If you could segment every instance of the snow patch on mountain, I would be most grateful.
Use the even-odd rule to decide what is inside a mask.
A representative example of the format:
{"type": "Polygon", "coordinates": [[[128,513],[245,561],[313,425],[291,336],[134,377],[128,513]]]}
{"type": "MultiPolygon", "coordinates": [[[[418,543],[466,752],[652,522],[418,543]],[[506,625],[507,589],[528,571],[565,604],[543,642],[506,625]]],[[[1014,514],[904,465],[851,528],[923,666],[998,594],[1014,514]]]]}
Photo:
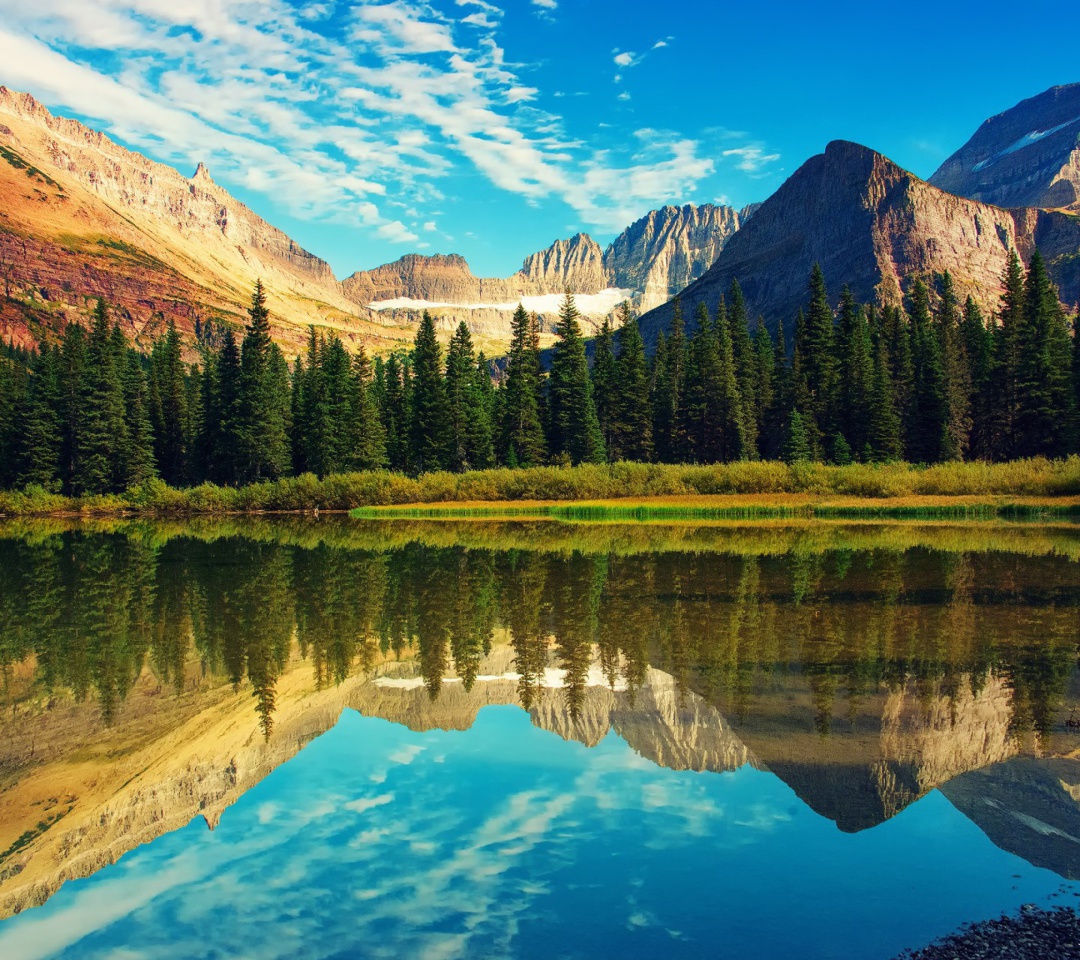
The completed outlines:
{"type": "MultiPolygon", "coordinates": [[[[402,297],[368,303],[368,307],[375,311],[398,310],[416,311],[449,308],[460,310],[488,310],[511,311],[516,309],[519,302],[527,311],[542,314],[557,314],[564,299],[564,293],[520,297],[519,301],[500,303],[458,303],[431,301],[402,297]]],[[[604,316],[610,313],[622,302],[634,298],[636,291],[631,289],[609,288],[594,294],[574,294],[577,309],[584,315],[604,316]]]]}
{"type": "Polygon", "coordinates": [[[1009,146],[990,157],[976,164],[972,168],[973,172],[978,172],[987,168],[1006,156],[1017,152],[1080,121],[1080,116],[1044,131],[1033,131],[1020,138],[1009,146]]]}

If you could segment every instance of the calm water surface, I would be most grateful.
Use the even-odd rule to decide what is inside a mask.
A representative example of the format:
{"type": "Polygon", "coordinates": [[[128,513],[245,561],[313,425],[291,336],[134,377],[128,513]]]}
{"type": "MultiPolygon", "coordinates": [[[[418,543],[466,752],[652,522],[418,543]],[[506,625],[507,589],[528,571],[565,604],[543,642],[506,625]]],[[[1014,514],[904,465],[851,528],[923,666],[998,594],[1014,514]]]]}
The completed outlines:
{"type": "Polygon", "coordinates": [[[5,958],[693,957],[887,959],[969,923],[1030,903],[1076,903],[1080,885],[1080,526],[783,524],[686,526],[536,523],[364,523],[325,521],[0,526],[0,956],[5,958]]]}

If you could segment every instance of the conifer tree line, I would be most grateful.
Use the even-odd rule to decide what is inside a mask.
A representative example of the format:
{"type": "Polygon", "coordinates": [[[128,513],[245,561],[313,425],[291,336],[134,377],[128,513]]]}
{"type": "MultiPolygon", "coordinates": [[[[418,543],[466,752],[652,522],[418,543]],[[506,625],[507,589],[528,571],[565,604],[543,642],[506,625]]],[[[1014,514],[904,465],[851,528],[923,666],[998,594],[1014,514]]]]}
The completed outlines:
{"type": "Polygon", "coordinates": [[[462,322],[443,351],[431,315],[424,313],[411,352],[370,359],[362,348],[352,355],[337,336],[311,331],[306,351],[291,366],[270,336],[265,290],[257,283],[241,340],[225,325],[200,329],[198,362],[186,363],[180,334],[171,324],[146,357],[133,347],[99,300],[91,328],[70,324],[58,342],[28,351],[8,346],[0,357],[0,487],[36,486],[76,495],[122,491],[156,477],[176,487],[205,482],[236,485],[309,472],[319,476],[378,468],[410,473],[628,460],[670,463],[710,463],[757,459],[930,463],[966,459],[999,460],[1080,453],[1080,316],[1067,320],[1041,254],[1035,252],[1027,271],[1014,251],[1003,279],[1005,291],[995,316],[985,317],[972,297],[961,303],[947,272],[930,287],[916,280],[903,307],[859,304],[846,288],[834,313],[821,269],[813,268],[806,301],[789,334],[783,323],[772,336],[759,319],[751,334],[744,298],[736,281],[714,311],[698,304],[689,333],[680,302],[650,358],[628,304],[622,305],[619,331],[606,321],[595,342],[591,366],[572,294],[565,297],[545,371],[536,316],[517,308],[501,382],[462,322]]]}

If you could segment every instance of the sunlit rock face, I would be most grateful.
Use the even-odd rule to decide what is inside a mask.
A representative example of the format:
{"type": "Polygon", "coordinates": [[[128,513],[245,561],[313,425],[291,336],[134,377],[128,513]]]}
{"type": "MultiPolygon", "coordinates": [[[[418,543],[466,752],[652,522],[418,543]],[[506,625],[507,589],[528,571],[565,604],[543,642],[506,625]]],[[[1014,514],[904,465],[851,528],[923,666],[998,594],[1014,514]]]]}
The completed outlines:
{"type": "MultiPolygon", "coordinates": [[[[1080,250],[1080,220],[1062,213],[1030,208],[1005,209],[948,193],[910,174],[879,153],[854,143],[837,141],[802,165],[726,244],[709,270],[681,294],[684,315],[691,322],[699,302],[713,310],[737,279],[745,296],[751,323],[761,314],[773,330],[781,320],[789,331],[799,308],[805,303],[808,278],[815,263],[821,266],[836,302],[843,284],[849,286],[857,301],[899,304],[915,278],[927,280],[949,271],[962,298],[971,295],[989,315],[996,309],[1002,291],[1001,280],[1012,248],[1027,260],[1037,246],[1046,258],[1067,304],[1080,297],[1080,278],[1068,259],[1080,250]]],[[[669,328],[674,306],[669,303],[643,316],[641,326],[648,342],[669,328]]]]}
{"type": "Polygon", "coordinates": [[[985,121],[967,143],[947,160],[930,179],[930,183],[948,192],[1004,207],[1042,207],[1080,211],[1080,82],[1052,88],[985,121]]]}

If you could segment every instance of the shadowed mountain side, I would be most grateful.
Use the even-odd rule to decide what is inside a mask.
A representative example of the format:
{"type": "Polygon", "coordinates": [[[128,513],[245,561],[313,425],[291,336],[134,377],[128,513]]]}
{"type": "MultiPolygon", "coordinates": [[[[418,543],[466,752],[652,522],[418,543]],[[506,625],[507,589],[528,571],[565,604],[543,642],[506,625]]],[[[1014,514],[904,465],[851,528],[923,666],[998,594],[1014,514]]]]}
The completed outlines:
{"type": "Polygon", "coordinates": [[[1005,207],[1029,207],[1058,208],[1080,211],[1080,82],[1054,87],[985,121],[965,145],[945,161],[929,180],[931,184],[952,193],[1005,207]]]}
{"type": "Polygon", "coordinates": [[[739,708],[726,709],[725,703],[717,706],[733,720],[733,730],[765,767],[786,782],[811,809],[834,822],[844,832],[857,832],[882,823],[928,792],[961,773],[1012,757],[1021,747],[1009,731],[1011,693],[1004,679],[991,678],[974,695],[965,681],[951,702],[945,692],[919,692],[911,682],[893,691],[878,689],[866,692],[846,716],[833,717],[825,729],[820,718],[820,692],[816,693],[804,677],[789,677],[781,696],[776,689],[750,696],[739,708]]]}
{"type": "Polygon", "coordinates": [[[1007,762],[967,773],[943,785],[940,790],[962,813],[970,819],[999,847],[1039,867],[1049,869],[1068,879],[1080,879],[1080,760],[1073,757],[1018,757],[1007,762]]]}
{"type": "MultiPolygon", "coordinates": [[[[1080,252],[1080,218],[1034,209],[1007,210],[947,194],[912,175],[878,153],[852,142],[836,141],[800,167],[726,245],[709,271],[681,294],[684,315],[691,325],[697,305],[703,302],[713,311],[734,280],[741,284],[751,322],[760,314],[773,332],[781,318],[790,335],[795,314],[806,299],[807,282],[814,263],[821,264],[835,301],[846,283],[859,301],[895,304],[901,300],[908,279],[950,271],[962,300],[970,293],[989,314],[996,310],[1009,251],[1015,247],[1026,261],[1037,247],[1043,252],[1067,304],[1080,297],[1080,279],[1069,258],[1080,252]]],[[[674,303],[668,303],[641,318],[642,333],[650,344],[670,326],[674,303]]]]}

